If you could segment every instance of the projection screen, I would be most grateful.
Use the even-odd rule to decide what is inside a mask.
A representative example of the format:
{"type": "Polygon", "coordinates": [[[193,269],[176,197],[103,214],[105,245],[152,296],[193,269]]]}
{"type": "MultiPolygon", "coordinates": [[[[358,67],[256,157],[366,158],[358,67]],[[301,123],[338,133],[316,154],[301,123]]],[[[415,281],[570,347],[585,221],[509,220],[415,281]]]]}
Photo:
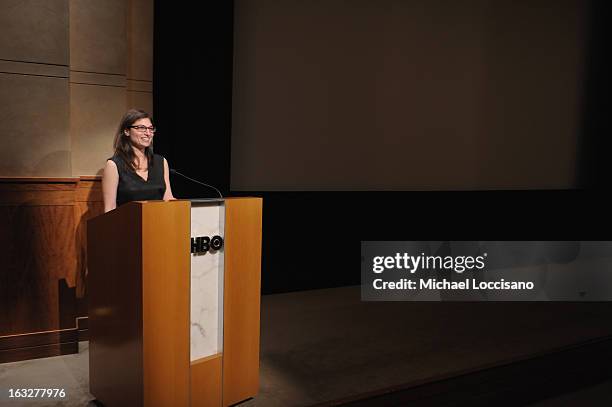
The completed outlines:
{"type": "Polygon", "coordinates": [[[235,0],[231,189],[235,191],[434,190],[572,188],[575,184],[577,143],[580,136],[587,2],[576,0],[470,0],[379,0],[235,0]]]}

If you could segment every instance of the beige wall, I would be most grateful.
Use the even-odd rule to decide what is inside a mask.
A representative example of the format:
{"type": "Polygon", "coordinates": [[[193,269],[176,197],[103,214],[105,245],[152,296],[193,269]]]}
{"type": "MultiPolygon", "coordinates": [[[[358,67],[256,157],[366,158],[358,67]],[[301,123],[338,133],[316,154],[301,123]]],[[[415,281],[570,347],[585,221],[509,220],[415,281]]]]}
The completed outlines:
{"type": "Polygon", "coordinates": [[[153,0],[0,0],[0,139],[4,142],[0,155],[0,176],[27,177],[31,176],[64,177],[98,174],[105,161],[112,153],[112,140],[119,121],[126,109],[134,107],[152,111],[153,25],[153,0]]]}
{"type": "Polygon", "coordinates": [[[71,176],[69,124],[68,43],[68,0],[51,2],[31,0],[0,0],[0,137],[2,141],[0,152],[0,176],[40,176],[61,177],[71,176]]]}

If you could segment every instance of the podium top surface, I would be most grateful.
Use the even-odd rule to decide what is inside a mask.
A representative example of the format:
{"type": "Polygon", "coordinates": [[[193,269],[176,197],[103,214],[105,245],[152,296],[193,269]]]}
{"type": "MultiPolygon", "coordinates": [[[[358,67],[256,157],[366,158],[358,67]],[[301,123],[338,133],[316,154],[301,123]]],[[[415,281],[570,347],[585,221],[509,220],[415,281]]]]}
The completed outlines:
{"type": "Polygon", "coordinates": [[[221,203],[225,201],[225,198],[196,198],[194,199],[179,199],[181,200],[185,200],[189,201],[193,203],[221,203]]]}
{"type": "Polygon", "coordinates": [[[225,202],[229,200],[235,201],[236,200],[262,200],[262,197],[248,196],[242,196],[238,197],[230,196],[226,196],[222,198],[181,198],[176,200],[183,201],[188,201],[194,203],[221,203],[225,202]]]}

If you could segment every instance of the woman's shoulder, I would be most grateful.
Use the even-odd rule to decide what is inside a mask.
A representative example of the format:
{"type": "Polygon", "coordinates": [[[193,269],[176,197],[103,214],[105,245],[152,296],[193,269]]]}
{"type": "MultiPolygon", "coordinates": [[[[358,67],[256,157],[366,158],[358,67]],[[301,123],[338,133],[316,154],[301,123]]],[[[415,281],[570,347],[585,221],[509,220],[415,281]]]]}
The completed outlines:
{"type": "Polygon", "coordinates": [[[103,178],[108,178],[108,177],[112,178],[118,175],[119,171],[118,166],[113,160],[109,158],[106,162],[103,171],[103,178]]]}
{"type": "Polygon", "coordinates": [[[153,156],[154,163],[156,164],[158,163],[163,164],[166,159],[163,155],[155,153],[153,156]]]}
{"type": "Polygon", "coordinates": [[[119,172],[124,171],[126,170],[126,166],[124,160],[116,154],[106,160],[107,165],[113,165],[113,163],[119,172]]]}
{"type": "Polygon", "coordinates": [[[116,168],[118,168],[120,163],[119,158],[114,155],[111,157],[107,158],[106,162],[106,166],[113,166],[116,168]]]}

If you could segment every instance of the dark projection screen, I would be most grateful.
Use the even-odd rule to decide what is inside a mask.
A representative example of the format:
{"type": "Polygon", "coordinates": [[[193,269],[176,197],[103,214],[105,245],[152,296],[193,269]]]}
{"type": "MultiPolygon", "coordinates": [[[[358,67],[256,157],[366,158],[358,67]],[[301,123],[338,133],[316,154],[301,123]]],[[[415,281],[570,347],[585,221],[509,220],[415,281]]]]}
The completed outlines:
{"type": "Polygon", "coordinates": [[[466,0],[325,0],[235,0],[234,77],[231,173],[231,188],[238,191],[341,190],[386,190],[568,188],[575,186],[576,148],[580,132],[582,83],[585,47],[586,2],[578,0],[466,0]]]}

